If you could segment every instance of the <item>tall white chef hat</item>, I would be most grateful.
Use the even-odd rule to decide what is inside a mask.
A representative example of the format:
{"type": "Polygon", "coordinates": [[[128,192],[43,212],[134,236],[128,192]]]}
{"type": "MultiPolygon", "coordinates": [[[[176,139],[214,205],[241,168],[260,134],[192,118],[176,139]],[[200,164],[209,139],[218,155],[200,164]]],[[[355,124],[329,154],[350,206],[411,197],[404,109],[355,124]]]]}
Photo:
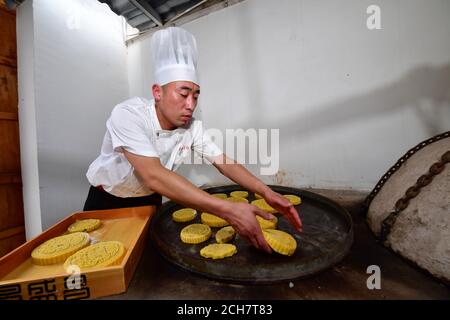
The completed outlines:
{"type": "Polygon", "coordinates": [[[151,42],[152,47],[155,75],[155,83],[162,85],[175,81],[190,81],[199,85],[196,69],[197,67],[197,49],[195,37],[185,30],[178,27],[171,27],[157,31],[152,37],[151,42]]]}

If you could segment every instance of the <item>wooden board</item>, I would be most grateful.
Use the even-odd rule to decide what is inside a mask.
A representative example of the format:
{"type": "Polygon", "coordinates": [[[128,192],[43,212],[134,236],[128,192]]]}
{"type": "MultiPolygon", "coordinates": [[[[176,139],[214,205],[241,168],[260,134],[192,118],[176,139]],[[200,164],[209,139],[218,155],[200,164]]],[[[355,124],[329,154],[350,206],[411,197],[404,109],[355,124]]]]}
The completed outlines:
{"type": "Polygon", "coordinates": [[[35,238],[27,242],[7,255],[0,259],[0,299],[25,299],[58,300],[79,299],[100,297],[125,292],[132,277],[142,252],[150,220],[156,209],[152,206],[139,207],[74,213],[35,238]],[[31,257],[32,250],[47,240],[65,234],[68,226],[78,219],[87,219],[89,218],[101,219],[102,224],[100,228],[89,233],[92,239],[99,241],[117,240],[122,242],[126,249],[126,253],[119,265],[83,272],[79,275],[67,274],[62,263],[46,266],[41,266],[33,264],[31,257]]]}
{"type": "Polygon", "coordinates": [[[0,159],[0,173],[8,173],[12,174],[15,173],[20,174],[21,170],[20,155],[20,149],[19,128],[18,121],[4,120],[0,120],[0,148],[1,152],[0,159]]]}
{"type": "Polygon", "coordinates": [[[0,257],[10,252],[21,245],[26,242],[25,235],[25,230],[24,226],[16,227],[1,231],[0,234],[0,257]]]}
{"type": "Polygon", "coordinates": [[[16,15],[15,11],[8,8],[4,0],[0,0],[0,104],[0,148],[1,152],[0,157],[0,257],[16,248],[25,242],[23,204],[21,179],[18,113],[17,61],[16,26],[16,15]]]}
{"type": "Polygon", "coordinates": [[[16,34],[16,18],[15,11],[10,10],[4,7],[5,6],[0,6],[0,43],[3,45],[0,45],[0,64],[7,65],[13,67],[17,67],[17,57],[16,34]]]}
{"type": "MultiPolygon", "coordinates": [[[[23,208],[22,199],[22,185],[19,183],[8,183],[2,184],[2,177],[8,177],[5,175],[0,174],[0,232],[4,230],[19,226],[24,224],[23,208]]],[[[14,176],[10,176],[11,178],[14,176]]]]}
{"type": "MultiPolygon", "coordinates": [[[[4,65],[0,64],[0,112],[5,113],[11,113],[10,118],[15,116],[15,120],[17,120],[18,104],[17,74],[17,68],[4,65]]],[[[1,117],[4,118],[5,116],[1,117]]]]}

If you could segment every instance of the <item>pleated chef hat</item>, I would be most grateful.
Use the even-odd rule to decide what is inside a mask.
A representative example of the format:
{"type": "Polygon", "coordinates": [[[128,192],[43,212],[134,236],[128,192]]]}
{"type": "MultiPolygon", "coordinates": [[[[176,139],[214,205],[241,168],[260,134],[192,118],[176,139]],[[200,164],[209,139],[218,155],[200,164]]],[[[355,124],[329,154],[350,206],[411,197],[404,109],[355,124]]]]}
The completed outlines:
{"type": "Polygon", "coordinates": [[[155,75],[155,83],[162,85],[175,81],[190,81],[199,85],[196,69],[197,67],[197,49],[195,37],[185,30],[178,27],[170,27],[157,31],[152,37],[151,44],[153,52],[153,56],[155,75]]]}

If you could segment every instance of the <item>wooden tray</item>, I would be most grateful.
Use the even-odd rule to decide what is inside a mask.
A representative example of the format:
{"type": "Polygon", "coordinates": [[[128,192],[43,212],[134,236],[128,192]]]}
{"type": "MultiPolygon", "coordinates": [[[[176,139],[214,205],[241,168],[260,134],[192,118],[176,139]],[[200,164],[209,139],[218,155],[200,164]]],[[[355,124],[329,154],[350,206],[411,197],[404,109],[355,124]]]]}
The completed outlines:
{"type": "Polygon", "coordinates": [[[138,207],[96,211],[77,212],[61,221],[38,236],[24,244],[0,259],[0,299],[35,300],[64,300],[93,298],[122,293],[127,289],[143,250],[150,220],[155,211],[155,206],[138,207]],[[31,257],[32,250],[50,238],[65,234],[69,225],[79,219],[87,219],[90,218],[100,219],[102,223],[100,228],[89,233],[92,239],[100,241],[118,240],[122,242],[127,250],[120,264],[91,271],[82,272],[78,275],[68,274],[61,263],[47,266],[41,266],[33,264],[31,257]]]}

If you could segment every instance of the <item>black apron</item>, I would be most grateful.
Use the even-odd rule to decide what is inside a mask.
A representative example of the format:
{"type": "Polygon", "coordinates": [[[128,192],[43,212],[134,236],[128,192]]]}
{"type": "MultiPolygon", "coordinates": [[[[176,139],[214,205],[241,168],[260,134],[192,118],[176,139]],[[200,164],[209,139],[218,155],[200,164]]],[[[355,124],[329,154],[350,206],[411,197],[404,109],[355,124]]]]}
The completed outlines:
{"type": "Polygon", "coordinates": [[[91,186],[84,206],[83,211],[103,210],[121,208],[144,206],[153,205],[160,206],[162,201],[161,195],[156,193],[147,196],[137,197],[126,197],[128,198],[117,197],[111,194],[104,190],[101,186],[97,187],[91,186]]]}

